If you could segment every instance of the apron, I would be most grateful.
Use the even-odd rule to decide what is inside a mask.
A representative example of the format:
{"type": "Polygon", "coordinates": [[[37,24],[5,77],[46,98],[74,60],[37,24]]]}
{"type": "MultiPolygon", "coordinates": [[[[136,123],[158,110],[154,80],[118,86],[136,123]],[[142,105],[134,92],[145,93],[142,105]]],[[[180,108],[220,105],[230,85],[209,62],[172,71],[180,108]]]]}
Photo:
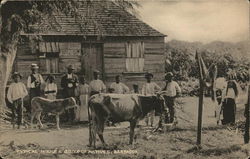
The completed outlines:
{"type": "Polygon", "coordinates": [[[88,109],[87,111],[88,107],[88,95],[82,94],[84,95],[80,95],[80,104],[79,109],[76,110],[76,120],[81,121],[88,121],[88,109]]]}

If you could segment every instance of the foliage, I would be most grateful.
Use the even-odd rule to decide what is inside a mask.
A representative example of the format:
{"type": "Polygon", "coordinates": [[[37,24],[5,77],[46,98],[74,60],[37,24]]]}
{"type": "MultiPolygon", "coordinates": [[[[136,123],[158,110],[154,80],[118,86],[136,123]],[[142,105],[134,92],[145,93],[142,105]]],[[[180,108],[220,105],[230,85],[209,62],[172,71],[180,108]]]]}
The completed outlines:
{"type": "Polygon", "coordinates": [[[171,51],[167,53],[166,70],[168,72],[170,71],[174,73],[175,75],[175,79],[178,80],[187,80],[188,77],[190,72],[191,72],[194,61],[195,62],[193,58],[192,53],[188,52],[188,50],[178,49],[172,49],[171,51]]]}
{"type": "MultiPolygon", "coordinates": [[[[206,49],[200,49],[201,54],[204,61],[208,69],[212,64],[216,64],[218,69],[218,77],[225,77],[227,78],[233,74],[234,74],[234,78],[238,81],[244,82],[249,81],[249,73],[250,61],[246,58],[236,58],[231,55],[233,54],[228,53],[222,54],[218,52],[213,51],[213,52],[206,49]]],[[[166,51],[166,72],[171,71],[175,74],[176,80],[186,80],[191,77],[195,77],[198,78],[198,68],[196,62],[194,58],[194,52],[195,51],[186,49],[179,48],[174,47],[176,48],[169,47],[167,44],[166,51]]]]}

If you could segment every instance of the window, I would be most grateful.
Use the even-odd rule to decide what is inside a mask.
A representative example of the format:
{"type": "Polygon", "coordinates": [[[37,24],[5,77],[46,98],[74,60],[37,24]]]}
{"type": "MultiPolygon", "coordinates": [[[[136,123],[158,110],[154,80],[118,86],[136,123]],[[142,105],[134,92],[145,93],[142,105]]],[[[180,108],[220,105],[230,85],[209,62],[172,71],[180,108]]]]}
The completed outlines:
{"type": "Polygon", "coordinates": [[[144,64],[144,43],[142,42],[130,42],[126,43],[126,68],[127,72],[143,72],[144,64]]]}
{"type": "Polygon", "coordinates": [[[59,44],[56,42],[40,42],[39,45],[39,52],[40,66],[40,71],[43,73],[59,73],[59,44]]]}

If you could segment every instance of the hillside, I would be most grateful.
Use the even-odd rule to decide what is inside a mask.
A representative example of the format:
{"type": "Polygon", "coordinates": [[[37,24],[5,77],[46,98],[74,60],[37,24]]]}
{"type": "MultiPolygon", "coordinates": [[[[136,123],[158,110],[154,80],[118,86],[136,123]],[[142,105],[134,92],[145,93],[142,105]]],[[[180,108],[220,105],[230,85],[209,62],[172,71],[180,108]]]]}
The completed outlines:
{"type": "Polygon", "coordinates": [[[190,42],[174,40],[172,40],[166,43],[166,50],[167,52],[171,50],[172,49],[179,49],[186,50],[191,53],[195,54],[196,50],[201,50],[199,51],[206,50],[210,52],[214,52],[217,54],[230,54],[235,58],[248,58],[246,59],[250,60],[250,48],[249,41],[243,41],[235,43],[225,42],[219,41],[215,41],[205,44],[204,44],[200,42],[190,42]]]}

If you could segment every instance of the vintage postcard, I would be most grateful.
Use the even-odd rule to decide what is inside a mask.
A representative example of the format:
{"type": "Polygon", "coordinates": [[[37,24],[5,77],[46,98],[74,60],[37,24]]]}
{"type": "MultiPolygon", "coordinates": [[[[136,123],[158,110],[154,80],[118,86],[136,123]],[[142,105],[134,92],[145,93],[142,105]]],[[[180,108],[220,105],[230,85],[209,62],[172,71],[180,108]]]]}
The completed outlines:
{"type": "Polygon", "coordinates": [[[225,158],[237,158],[246,159],[250,158],[249,132],[250,85],[249,87],[250,69],[249,16],[249,1],[245,0],[0,0],[0,43],[1,47],[0,54],[0,159],[44,159],[55,158],[66,159],[70,158],[77,159],[83,158],[90,159],[102,158],[107,159],[165,159],[170,158],[199,159],[212,158],[216,159],[225,158]]]}

